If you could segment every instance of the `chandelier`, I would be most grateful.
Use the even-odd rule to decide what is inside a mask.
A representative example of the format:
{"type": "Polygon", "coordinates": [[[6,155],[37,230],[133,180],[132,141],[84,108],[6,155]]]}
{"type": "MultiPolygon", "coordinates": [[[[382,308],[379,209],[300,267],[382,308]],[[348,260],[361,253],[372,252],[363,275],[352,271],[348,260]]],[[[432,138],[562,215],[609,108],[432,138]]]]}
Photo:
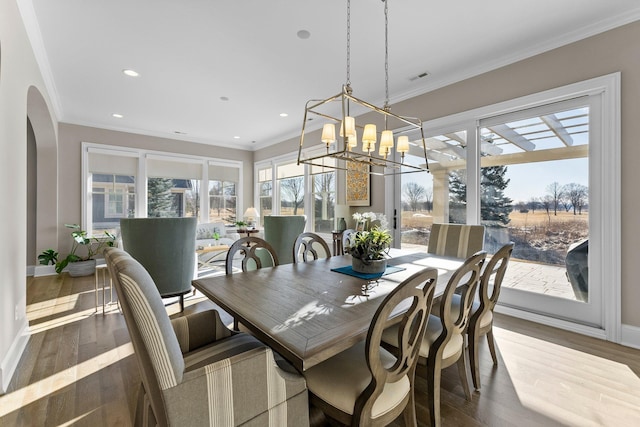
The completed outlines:
{"type": "MultiPolygon", "coordinates": [[[[340,93],[323,100],[310,100],[306,103],[298,155],[298,164],[306,164],[328,168],[346,170],[355,167],[348,165],[361,164],[358,170],[375,175],[391,175],[429,171],[426,146],[421,119],[401,116],[391,113],[389,104],[388,73],[388,0],[383,0],[385,21],[385,105],[381,108],[353,96],[350,79],[350,0],[347,0],[347,54],[346,81],[340,93]],[[323,124],[320,139],[326,146],[326,153],[305,157],[303,149],[307,121],[319,118],[323,124]],[[405,157],[408,152],[424,160],[424,164],[416,165],[405,163],[405,157]],[[358,124],[350,112],[352,108],[362,112],[359,117],[368,117],[365,125],[358,124]],[[411,144],[408,135],[419,131],[420,138],[411,144]],[[325,161],[333,158],[340,161],[325,161]],[[336,126],[339,130],[337,139],[336,126]],[[360,133],[361,140],[357,141],[360,133]],[[341,115],[336,114],[341,111],[341,115]]],[[[308,139],[312,138],[309,133],[308,139]]]]}

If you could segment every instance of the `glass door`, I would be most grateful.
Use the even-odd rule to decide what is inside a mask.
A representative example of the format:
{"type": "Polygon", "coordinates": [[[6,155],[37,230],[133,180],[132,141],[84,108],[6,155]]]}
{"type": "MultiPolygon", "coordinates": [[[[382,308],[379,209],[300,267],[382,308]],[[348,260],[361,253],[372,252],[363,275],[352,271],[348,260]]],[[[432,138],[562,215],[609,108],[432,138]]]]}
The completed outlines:
{"type": "MultiPolygon", "coordinates": [[[[426,251],[431,225],[438,222],[481,224],[485,226],[485,250],[491,255],[509,241],[516,243],[512,258],[500,296],[500,304],[521,310],[600,328],[603,324],[602,312],[603,298],[600,276],[602,227],[592,225],[600,222],[601,197],[592,189],[590,156],[593,146],[601,146],[600,133],[595,131],[600,114],[599,97],[595,94],[481,119],[473,119],[449,131],[440,131],[427,139],[430,173],[397,175],[394,182],[395,198],[396,241],[401,247],[426,251]]],[[[405,161],[412,162],[420,159],[409,153],[405,161]]]]}
{"type": "Polygon", "coordinates": [[[485,249],[490,253],[494,253],[509,240],[515,243],[512,259],[506,275],[500,297],[501,304],[598,327],[602,325],[601,309],[602,305],[600,286],[589,275],[590,258],[598,251],[594,244],[599,238],[591,234],[590,219],[591,209],[596,201],[591,198],[589,168],[589,144],[595,142],[596,134],[590,131],[591,104],[588,96],[480,121],[480,210],[481,224],[485,225],[485,249]]]}

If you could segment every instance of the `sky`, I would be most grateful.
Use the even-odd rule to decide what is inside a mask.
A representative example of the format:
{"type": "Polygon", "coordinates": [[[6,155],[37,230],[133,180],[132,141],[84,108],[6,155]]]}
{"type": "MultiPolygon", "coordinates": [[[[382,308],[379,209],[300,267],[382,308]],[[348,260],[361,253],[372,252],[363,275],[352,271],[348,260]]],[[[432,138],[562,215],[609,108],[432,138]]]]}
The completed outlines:
{"type": "MultiPolygon", "coordinates": [[[[564,185],[571,183],[581,184],[588,187],[588,158],[560,160],[512,165],[507,166],[506,178],[510,179],[510,183],[505,191],[505,195],[512,199],[514,203],[521,201],[525,202],[530,201],[532,197],[540,198],[547,193],[546,188],[554,182],[564,185]]],[[[432,175],[420,173],[403,175],[403,182],[414,181],[428,188],[432,188],[432,175]]]]}

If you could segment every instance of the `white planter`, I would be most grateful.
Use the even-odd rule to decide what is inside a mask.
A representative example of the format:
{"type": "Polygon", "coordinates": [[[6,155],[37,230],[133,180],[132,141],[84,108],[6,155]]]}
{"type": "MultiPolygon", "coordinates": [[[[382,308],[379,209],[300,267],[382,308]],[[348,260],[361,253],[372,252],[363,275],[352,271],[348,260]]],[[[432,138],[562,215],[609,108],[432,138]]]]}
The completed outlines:
{"type": "Polygon", "coordinates": [[[79,277],[84,276],[93,275],[95,271],[96,261],[92,259],[93,260],[82,261],[69,263],[67,267],[69,275],[73,277],[79,277]]]}

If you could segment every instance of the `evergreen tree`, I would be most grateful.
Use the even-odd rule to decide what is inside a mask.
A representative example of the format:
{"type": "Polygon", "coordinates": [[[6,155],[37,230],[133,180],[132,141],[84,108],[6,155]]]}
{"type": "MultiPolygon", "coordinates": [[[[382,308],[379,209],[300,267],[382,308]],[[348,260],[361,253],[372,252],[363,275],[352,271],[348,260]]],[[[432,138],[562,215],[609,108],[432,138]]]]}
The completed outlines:
{"type": "MultiPolygon", "coordinates": [[[[485,223],[501,224],[505,225],[510,222],[509,215],[513,211],[512,201],[509,197],[505,196],[504,191],[511,180],[504,178],[507,171],[507,166],[494,166],[489,167],[481,168],[481,181],[480,185],[481,193],[481,220],[485,223]]],[[[460,215],[453,214],[457,211],[454,207],[461,207],[466,205],[466,170],[460,170],[450,172],[450,185],[449,185],[452,213],[451,217],[451,222],[460,222],[465,223],[464,218],[459,218],[460,215]]]]}
{"type": "Polygon", "coordinates": [[[172,179],[166,178],[149,178],[148,183],[148,217],[172,217],[172,199],[171,188],[173,187],[173,183],[172,179]]]}

